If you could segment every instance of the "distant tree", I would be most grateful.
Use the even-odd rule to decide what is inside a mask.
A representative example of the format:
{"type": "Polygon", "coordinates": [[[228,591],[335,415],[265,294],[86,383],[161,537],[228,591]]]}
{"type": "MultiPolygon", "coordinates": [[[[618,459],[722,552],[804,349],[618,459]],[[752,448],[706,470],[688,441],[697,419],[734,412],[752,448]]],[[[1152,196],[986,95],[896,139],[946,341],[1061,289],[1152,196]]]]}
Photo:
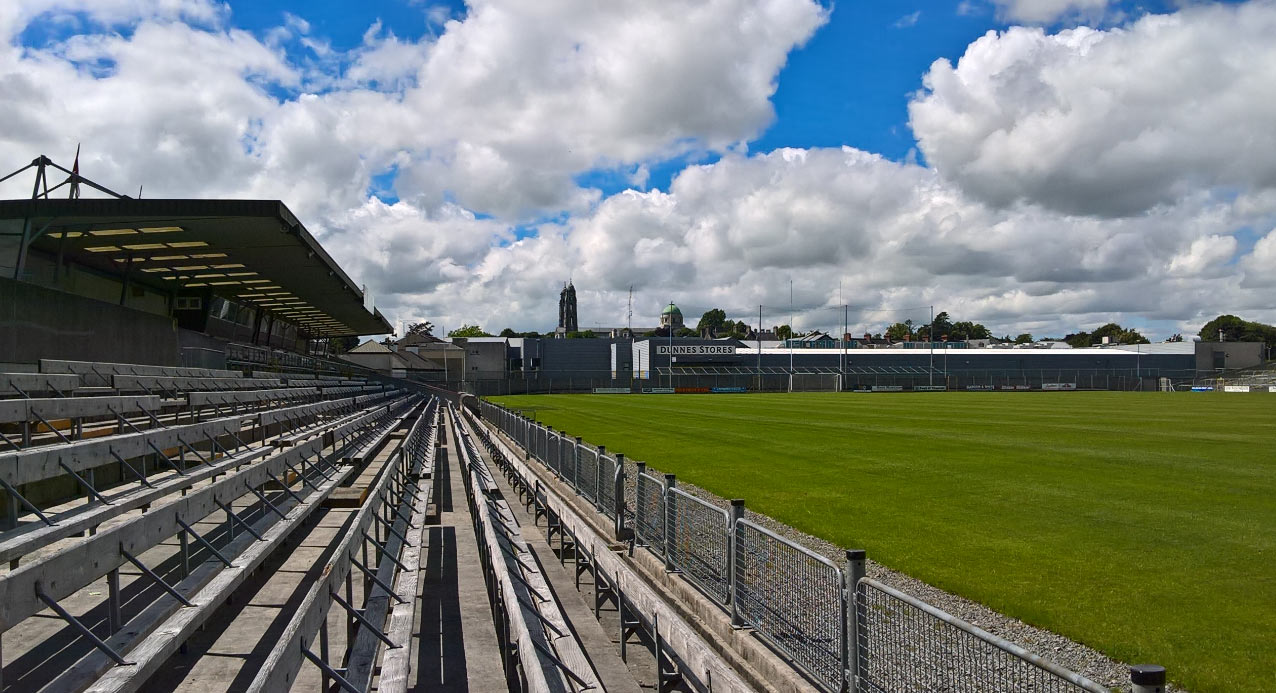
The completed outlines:
{"type": "Polygon", "coordinates": [[[728,321],[724,311],[716,307],[705,312],[697,324],[696,331],[702,334],[705,330],[709,330],[715,334],[723,331],[728,321]]]}
{"type": "Polygon", "coordinates": [[[675,337],[694,337],[699,336],[699,332],[693,329],[683,327],[678,329],[675,333],[675,337]]]}
{"type": "Polygon", "coordinates": [[[1264,342],[1269,350],[1276,347],[1276,327],[1262,323],[1247,321],[1233,315],[1221,315],[1204,325],[1199,333],[1200,338],[1204,341],[1218,341],[1221,329],[1224,341],[1264,342]]]}
{"type": "Polygon", "coordinates": [[[508,338],[520,336],[511,328],[507,327],[500,332],[498,336],[508,338]]]}
{"type": "Polygon", "coordinates": [[[345,353],[356,347],[360,344],[360,338],[356,336],[346,336],[337,339],[334,346],[338,353],[345,353]]]}
{"type": "Polygon", "coordinates": [[[780,325],[773,328],[773,331],[777,339],[783,341],[793,337],[793,331],[791,327],[787,325],[780,325]]]}
{"type": "Polygon", "coordinates": [[[490,337],[492,335],[484,331],[477,325],[472,325],[466,324],[461,327],[453,330],[448,333],[449,337],[469,338],[470,337],[490,337]]]}
{"type": "Polygon", "coordinates": [[[1069,334],[1064,337],[1064,341],[1070,346],[1074,348],[1086,348],[1092,346],[1093,343],[1091,334],[1087,332],[1082,331],[1077,333],[1069,334]]]}
{"type": "Polygon", "coordinates": [[[732,321],[728,320],[723,326],[725,333],[720,333],[719,336],[737,339],[743,339],[747,337],[750,332],[750,326],[743,321],[732,321]]]}
{"type": "Polygon", "coordinates": [[[894,341],[898,341],[911,340],[912,334],[912,323],[910,319],[904,322],[896,323],[888,327],[884,334],[887,339],[894,341]]]}
{"type": "Polygon", "coordinates": [[[410,323],[407,328],[406,333],[408,335],[417,334],[432,335],[432,330],[434,329],[434,325],[429,321],[424,321],[422,322],[410,323]]]}
{"type": "Polygon", "coordinates": [[[954,322],[948,332],[950,340],[961,341],[980,339],[992,339],[992,334],[984,325],[967,321],[954,322]]]}
{"type": "Polygon", "coordinates": [[[565,338],[572,339],[592,339],[596,337],[595,333],[591,330],[587,330],[583,331],[568,332],[565,338]]]}
{"type": "Polygon", "coordinates": [[[1033,336],[1029,333],[1022,333],[1015,338],[1014,342],[1017,344],[1029,344],[1034,341],[1033,336]]]}
{"type": "Polygon", "coordinates": [[[1183,342],[1184,340],[1181,334],[1175,333],[1165,340],[1168,343],[1174,343],[1183,342]]]}
{"type": "Polygon", "coordinates": [[[935,335],[941,335],[950,334],[954,325],[951,321],[948,312],[941,312],[936,314],[931,322],[927,327],[927,334],[926,338],[929,339],[931,335],[931,329],[932,327],[935,335]]]}
{"type": "Polygon", "coordinates": [[[1102,343],[1103,337],[1108,337],[1110,343],[1127,344],[1146,344],[1151,342],[1148,339],[1132,328],[1127,329],[1115,323],[1108,323],[1095,330],[1091,335],[1094,340],[1102,343]]]}
{"type": "Polygon", "coordinates": [[[1115,323],[1108,323],[1096,329],[1092,332],[1079,332],[1065,336],[1064,341],[1074,348],[1086,348],[1097,344],[1101,344],[1106,336],[1110,344],[1147,344],[1151,342],[1136,330],[1132,328],[1127,329],[1115,323]]]}
{"type": "Polygon", "coordinates": [[[669,337],[669,332],[668,328],[662,326],[655,329],[646,333],[644,336],[651,337],[669,337]]]}

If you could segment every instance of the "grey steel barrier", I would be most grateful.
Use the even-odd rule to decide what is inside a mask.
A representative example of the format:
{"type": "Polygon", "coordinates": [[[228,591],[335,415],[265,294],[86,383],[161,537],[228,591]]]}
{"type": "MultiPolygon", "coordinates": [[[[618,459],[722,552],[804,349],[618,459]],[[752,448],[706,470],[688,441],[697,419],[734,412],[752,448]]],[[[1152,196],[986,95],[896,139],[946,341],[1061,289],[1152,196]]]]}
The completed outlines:
{"type": "Polygon", "coordinates": [[[847,665],[846,608],[843,571],[829,559],[748,520],[738,519],[734,524],[734,557],[731,576],[733,616],[742,625],[751,626],[773,646],[791,657],[796,664],[828,690],[841,690],[847,665]]]}
{"type": "Polygon", "coordinates": [[[544,462],[557,473],[561,473],[563,465],[561,450],[561,438],[560,434],[556,433],[552,427],[545,426],[545,449],[544,462]]]}
{"type": "Polygon", "coordinates": [[[617,502],[618,494],[616,489],[620,489],[620,496],[623,497],[623,454],[617,457],[607,456],[605,447],[599,446],[597,453],[597,489],[596,506],[605,516],[614,521],[624,513],[617,502]]]}
{"type": "Polygon", "coordinates": [[[535,440],[533,456],[538,460],[547,464],[547,457],[549,433],[548,429],[544,426],[538,424],[534,424],[533,432],[535,440]]]}
{"type": "Polygon", "coordinates": [[[666,554],[669,565],[683,573],[685,577],[720,604],[728,604],[731,596],[730,573],[731,516],[726,510],[706,502],[675,487],[668,487],[665,498],[667,518],[665,530],[666,554]]]}
{"type": "Polygon", "coordinates": [[[552,469],[557,473],[561,470],[561,461],[559,455],[559,439],[552,427],[546,426],[544,429],[544,451],[541,461],[552,469]]]}
{"type": "Polygon", "coordinates": [[[1080,690],[1095,693],[1106,693],[1109,689],[1041,658],[1016,645],[954,617],[930,605],[870,578],[860,579],[855,591],[856,610],[859,629],[857,640],[858,679],[855,690],[869,693],[904,690],[974,691],[1016,693],[1020,691],[1072,692],[1080,690]]]}
{"type": "Polygon", "coordinates": [[[636,543],[647,547],[659,557],[665,558],[665,524],[666,520],[665,499],[665,484],[656,477],[641,471],[637,474],[634,527],[636,543]]]}
{"type": "Polygon", "coordinates": [[[575,459],[577,464],[573,474],[574,486],[579,494],[593,505],[597,506],[599,479],[599,452],[580,443],[578,438],[577,441],[575,459]]]}

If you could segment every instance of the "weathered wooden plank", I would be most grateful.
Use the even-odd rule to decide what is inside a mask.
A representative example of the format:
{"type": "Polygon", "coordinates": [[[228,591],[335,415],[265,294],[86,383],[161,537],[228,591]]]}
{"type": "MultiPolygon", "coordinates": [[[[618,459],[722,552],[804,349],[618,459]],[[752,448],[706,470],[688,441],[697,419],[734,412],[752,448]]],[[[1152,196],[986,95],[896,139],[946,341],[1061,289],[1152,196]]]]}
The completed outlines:
{"type": "Polygon", "coordinates": [[[20,373],[0,373],[0,395],[17,395],[19,391],[27,393],[37,392],[42,393],[56,391],[68,392],[81,386],[81,376],[74,374],[20,373]]]}
{"type": "Polygon", "coordinates": [[[119,391],[158,390],[176,391],[207,390],[228,390],[258,388],[278,388],[282,382],[276,378],[212,377],[195,377],[116,374],[111,377],[111,385],[119,391]]]}
{"type": "Polygon", "coordinates": [[[41,359],[39,363],[40,372],[51,374],[77,374],[82,376],[83,384],[89,386],[109,386],[111,375],[143,375],[200,378],[217,377],[243,377],[241,371],[185,367],[171,367],[140,364],[129,364],[48,359],[41,359]]]}
{"type": "MultiPolygon", "coordinates": [[[[367,501],[350,522],[347,529],[321,574],[321,578],[308,591],[295,611],[292,619],[287,625],[248,688],[249,693],[271,693],[289,690],[293,685],[304,658],[303,649],[316,650],[315,635],[326,620],[333,603],[331,595],[340,591],[345,580],[352,568],[351,559],[357,556],[363,541],[363,533],[369,531],[375,514],[381,506],[384,490],[393,476],[381,474],[367,501]]],[[[351,473],[356,467],[349,467],[347,473],[351,473]]]]}
{"type": "MultiPolygon", "coordinates": [[[[45,689],[53,693],[87,690],[96,693],[122,693],[139,690],[146,682],[249,576],[322,502],[327,493],[338,487],[353,470],[348,469],[319,485],[318,490],[303,496],[300,505],[290,500],[284,503],[285,517],[258,531],[264,541],[257,541],[249,535],[240,536],[231,545],[238,549],[229,568],[214,560],[201,564],[197,569],[200,585],[186,594],[195,607],[182,609],[172,598],[165,598],[163,608],[151,610],[129,621],[126,631],[144,633],[141,637],[131,635],[125,657],[133,666],[113,666],[113,662],[97,651],[83,659],[45,689]]],[[[193,574],[183,584],[198,576],[193,574]]]]}
{"type": "Polygon", "coordinates": [[[233,501],[285,472],[293,450],[299,455],[313,454],[322,448],[322,440],[315,440],[280,455],[244,467],[220,480],[159,506],[154,506],[146,513],[71,545],[52,555],[28,564],[0,577],[0,632],[46,608],[36,595],[37,584],[53,599],[62,599],[125,563],[124,551],[136,556],[181,531],[179,520],[192,523],[218,510],[221,504],[230,505],[233,501]]]}
{"type": "MultiPolygon", "coordinates": [[[[379,693],[402,693],[407,690],[411,668],[411,635],[420,601],[417,592],[426,516],[433,493],[433,475],[423,470],[417,491],[419,500],[414,504],[411,519],[416,529],[406,535],[410,542],[404,547],[399,559],[408,570],[401,571],[394,586],[396,594],[403,602],[397,602],[391,609],[386,626],[386,634],[389,640],[405,645],[396,649],[388,650],[383,658],[377,686],[379,693]]],[[[432,469],[435,447],[431,444],[428,449],[429,461],[422,469],[432,469]]]]}
{"type": "Polygon", "coordinates": [[[184,443],[191,445],[206,443],[207,439],[239,434],[242,428],[242,417],[229,417],[197,423],[146,430],[91,439],[24,449],[0,454],[0,478],[13,485],[29,483],[62,476],[66,474],[59,462],[78,472],[115,461],[112,452],[125,459],[153,453],[157,447],[160,451],[179,447],[184,443]]]}
{"type": "MultiPolygon", "coordinates": [[[[127,492],[110,496],[111,505],[96,504],[88,506],[79,506],[66,513],[50,515],[56,524],[52,526],[41,523],[29,523],[5,533],[0,545],[0,563],[19,558],[60,539],[73,536],[123,514],[156,501],[215,475],[224,474],[232,467],[248,463],[277,451],[270,447],[257,447],[233,456],[219,458],[212,467],[202,467],[190,470],[187,476],[183,477],[170,472],[168,476],[150,479],[155,488],[139,486],[127,492]]],[[[288,455],[294,465],[300,460],[299,455],[288,455]]]]}
{"type": "Polygon", "coordinates": [[[187,404],[192,407],[252,403],[320,396],[320,389],[313,387],[290,387],[286,388],[251,390],[221,391],[193,391],[187,393],[187,404]]]}
{"type": "MultiPolygon", "coordinates": [[[[370,686],[379,652],[385,643],[367,628],[360,627],[346,659],[347,678],[355,687],[366,690],[370,686]]],[[[398,559],[404,544],[399,537],[406,535],[412,508],[412,497],[405,494],[402,504],[394,514],[393,530],[385,542],[385,553],[398,559]]],[[[365,619],[383,629],[392,602],[390,594],[379,585],[374,583],[367,596],[363,606],[365,619]]],[[[429,425],[427,414],[419,417],[405,438],[405,444],[401,447],[400,468],[406,468],[408,478],[417,478],[425,458],[414,458],[408,454],[407,440],[412,436],[421,434],[429,425]]],[[[377,568],[377,578],[383,583],[393,587],[399,567],[393,560],[383,557],[377,568]]],[[[416,579],[416,568],[408,566],[414,580],[416,579]]],[[[409,643],[405,640],[398,642],[400,650],[409,643]]],[[[382,474],[387,474],[392,471],[387,465],[382,474]]],[[[408,603],[415,604],[416,599],[414,594],[408,603]]]]}
{"type": "Polygon", "coordinates": [[[117,413],[134,413],[145,409],[153,412],[158,410],[161,405],[160,397],[149,395],[132,395],[128,396],[31,398],[0,400],[0,423],[37,420],[36,414],[47,420],[87,417],[107,417],[117,413]]]}

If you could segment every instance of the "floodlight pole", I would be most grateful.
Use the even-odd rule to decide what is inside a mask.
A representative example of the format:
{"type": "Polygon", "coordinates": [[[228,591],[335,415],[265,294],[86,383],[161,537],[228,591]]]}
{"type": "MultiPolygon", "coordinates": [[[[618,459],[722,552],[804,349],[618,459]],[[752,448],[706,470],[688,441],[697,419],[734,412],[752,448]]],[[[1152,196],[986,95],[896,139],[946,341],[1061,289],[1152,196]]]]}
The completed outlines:
{"type": "Polygon", "coordinates": [[[844,329],[841,337],[842,345],[842,358],[839,369],[840,371],[840,377],[844,378],[845,364],[848,346],[847,339],[849,327],[848,323],[849,315],[849,308],[848,304],[844,304],[844,329]]]}
{"type": "Polygon", "coordinates": [[[929,380],[929,385],[933,386],[933,377],[934,355],[933,351],[934,335],[934,315],[933,304],[930,307],[930,326],[928,332],[928,343],[930,359],[930,363],[928,376],[929,380]]]}
{"type": "Polygon", "coordinates": [[[758,384],[758,392],[762,392],[762,373],[761,369],[762,361],[761,343],[762,321],[762,306],[760,303],[758,315],[758,325],[756,333],[757,345],[757,362],[758,384]]]}
{"type": "Polygon", "coordinates": [[[669,372],[669,387],[673,388],[672,377],[674,357],[673,350],[673,329],[672,322],[673,310],[675,306],[671,299],[668,322],[669,358],[668,364],[669,372]]]}

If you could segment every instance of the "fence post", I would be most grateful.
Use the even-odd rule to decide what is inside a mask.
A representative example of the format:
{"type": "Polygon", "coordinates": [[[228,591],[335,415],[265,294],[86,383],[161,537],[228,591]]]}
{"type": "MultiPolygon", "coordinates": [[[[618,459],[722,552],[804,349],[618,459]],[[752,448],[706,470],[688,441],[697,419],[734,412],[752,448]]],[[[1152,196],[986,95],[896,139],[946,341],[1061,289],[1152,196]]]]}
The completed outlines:
{"type": "Polygon", "coordinates": [[[604,512],[601,501],[601,495],[603,483],[602,474],[601,462],[606,453],[606,446],[599,445],[595,454],[595,460],[594,473],[595,477],[594,494],[594,504],[596,509],[600,512],[604,512]]]}
{"type": "Polygon", "coordinates": [[[1157,665],[1135,665],[1130,667],[1130,671],[1132,687],[1132,693],[1165,693],[1166,673],[1164,667],[1157,665]]]}
{"type": "Polygon", "coordinates": [[[675,511],[670,490],[676,487],[676,479],[674,474],[665,474],[664,506],[664,529],[663,533],[665,542],[664,552],[665,572],[675,572],[671,559],[671,551],[674,544],[673,529],[677,524],[671,518],[675,511]]]}
{"type": "Polygon", "coordinates": [[[843,647],[844,675],[847,679],[842,688],[849,693],[856,693],[860,688],[860,682],[867,664],[867,652],[866,613],[858,598],[859,581],[866,576],[866,552],[862,550],[846,550],[847,567],[844,573],[845,587],[843,591],[843,647]]]}
{"type": "Polygon", "coordinates": [[[730,504],[730,511],[727,532],[727,539],[729,574],[728,597],[731,607],[731,627],[740,628],[744,626],[743,620],[740,616],[736,597],[737,573],[737,538],[736,523],[744,518],[745,503],[744,499],[731,499],[730,504]]]}
{"type": "Polygon", "coordinates": [[[615,536],[618,541],[622,541],[628,539],[624,518],[624,511],[626,506],[625,487],[625,469],[623,452],[615,455],[616,463],[616,469],[613,479],[613,508],[615,516],[615,536]]]}

